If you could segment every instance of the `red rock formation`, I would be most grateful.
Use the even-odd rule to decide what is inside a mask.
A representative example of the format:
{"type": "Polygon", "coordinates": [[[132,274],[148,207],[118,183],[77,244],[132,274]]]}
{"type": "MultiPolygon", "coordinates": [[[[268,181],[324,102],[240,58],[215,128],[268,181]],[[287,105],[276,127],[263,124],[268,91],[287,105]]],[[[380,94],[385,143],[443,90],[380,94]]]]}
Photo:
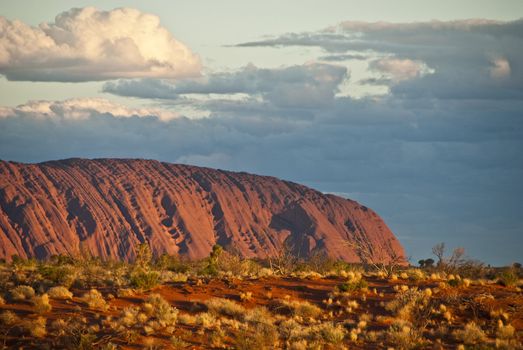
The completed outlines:
{"type": "Polygon", "coordinates": [[[357,242],[369,246],[375,258],[388,262],[393,255],[404,256],[402,247],[387,226],[376,213],[354,201],[324,194],[301,185],[271,177],[145,160],[99,159],[95,160],[70,159],[36,164],[25,164],[0,161],[0,257],[18,256],[44,258],[54,254],[78,252],[81,241],[94,254],[103,257],[131,259],[138,244],[147,240],[154,253],[184,254],[192,258],[206,257],[214,244],[233,247],[246,257],[274,255],[286,244],[303,256],[318,250],[325,251],[332,257],[354,262],[359,260],[357,254],[345,242],[357,242]]]}

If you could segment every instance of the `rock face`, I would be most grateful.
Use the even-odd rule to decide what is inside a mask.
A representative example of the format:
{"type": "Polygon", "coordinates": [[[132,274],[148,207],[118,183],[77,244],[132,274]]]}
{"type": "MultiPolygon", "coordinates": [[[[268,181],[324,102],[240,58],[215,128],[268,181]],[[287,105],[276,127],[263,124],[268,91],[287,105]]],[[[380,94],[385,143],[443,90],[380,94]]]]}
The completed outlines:
{"type": "Polygon", "coordinates": [[[15,254],[24,257],[45,258],[59,253],[76,254],[81,244],[96,255],[106,258],[133,259],[135,247],[142,242],[148,242],[155,254],[164,253],[186,255],[191,258],[207,257],[214,243],[233,248],[245,257],[262,257],[278,254],[284,245],[293,249],[296,254],[306,256],[322,250],[330,256],[352,262],[360,261],[358,255],[346,242],[356,242],[367,247],[376,260],[386,262],[395,256],[404,257],[403,248],[383,221],[376,213],[354,201],[331,195],[327,195],[301,185],[270,177],[147,160],[113,159],[68,159],[37,164],[28,164],[0,161],[0,257],[8,258],[15,254]]]}

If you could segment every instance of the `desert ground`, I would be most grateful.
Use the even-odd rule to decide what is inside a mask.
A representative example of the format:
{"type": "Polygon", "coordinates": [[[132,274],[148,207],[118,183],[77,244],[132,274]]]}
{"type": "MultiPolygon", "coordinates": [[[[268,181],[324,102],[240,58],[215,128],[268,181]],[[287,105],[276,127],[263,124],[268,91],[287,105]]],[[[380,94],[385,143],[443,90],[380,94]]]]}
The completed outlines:
{"type": "Polygon", "coordinates": [[[356,349],[522,349],[523,317],[522,272],[519,264],[504,268],[490,268],[478,263],[473,264],[443,259],[439,264],[421,267],[346,264],[320,256],[306,260],[289,257],[264,261],[243,259],[217,248],[207,259],[189,262],[173,256],[152,257],[146,246],[141,246],[135,261],[131,263],[104,261],[84,254],[73,258],[58,255],[47,261],[16,259],[0,264],[0,348],[15,349],[356,349]]]}

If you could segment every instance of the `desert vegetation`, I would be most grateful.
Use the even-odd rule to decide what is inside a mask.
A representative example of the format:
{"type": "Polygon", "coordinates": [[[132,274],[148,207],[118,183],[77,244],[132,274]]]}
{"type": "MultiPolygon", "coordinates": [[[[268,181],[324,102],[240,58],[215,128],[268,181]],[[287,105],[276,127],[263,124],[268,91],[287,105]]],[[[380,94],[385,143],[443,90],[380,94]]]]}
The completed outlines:
{"type": "Polygon", "coordinates": [[[434,258],[420,260],[419,267],[392,264],[387,266],[369,261],[365,264],[349,264],[318,254],[308,259],[301,259],[287,252],[268,260],[242,259],[233,251],[216,246],[208,258],[198,261],[188,261],[176,256],[153,256],[147,245],[140,246],[132,263],[104,261],[84,253],[74,257],[56,256],[46,261],[26,260],[15,257],[9,261],[0,263],[0,348],[49,349],[207,349],[211,348],[258,349],[521,349],[523,337],[523,272],[519,264],[501,268],[493,268],[466,258],[462,249],[456,249],[447,256],[444,244],[434,247],[434,258]]]}

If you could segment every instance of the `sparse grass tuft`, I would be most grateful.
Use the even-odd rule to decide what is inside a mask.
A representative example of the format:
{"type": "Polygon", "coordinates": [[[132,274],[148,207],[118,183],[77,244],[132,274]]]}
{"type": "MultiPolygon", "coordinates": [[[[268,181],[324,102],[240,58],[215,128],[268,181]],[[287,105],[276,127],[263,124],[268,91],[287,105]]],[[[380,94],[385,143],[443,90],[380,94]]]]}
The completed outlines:
{"type": "Polygon", "coordinates": [[[314,319],[320,316],[323,310],[317,306],[306,301],[292,300],[281,300],[280,303],[280,308],[289,310],[293,315],[305,318],[310,318],[314,319]]]}
{"type": "MultiPolygon", "coordinates": [[[[175,325],[177,318],[178,314],[178,310],[170,305],[163,297],[158,294],[151,294],[146,300],[143,308],[146,313],[150,316],[155,318],[158,323],[153,325],[156,325],[163,328],[175,325]]],[[[158,328],[157,326],[152,328],[158,328]]]]}
{"type": "Polygon", "coordinates": [[[399,321],[393,324],[386,333],[386,340],[398,350],[406,350],[419,348],[425,341],[422,336],[420,331],[412,327],[413,326],[409,323],[399,321]]]}
{"type": "Polygon", "coordinates": [[[474,322],[469,322],[471,323],[466,324],[462,330],[458,330],[454,332],[455,338],[465,344],[470,345],[479,343],[485,340],[486,336],[483,330],[474,322]]]}
{"type": "Polygon", "coordinates": [[[336,345],[342,343],[346,333],[345,329],[340,325],[335,325],[329,322],[327,323],[320,324],[317,330],[318,333],[325,342],[336,345]]]}
{"type": "Polygon", "coordinates": [[[417,328],[423,330],[426,326],[430,318],[431,311],[435,305],[431,300],[431,295],[423,291],[419,291],[415,289],[407,289],[407,290],[399,292],[393,300],[386,304],[385,308],[394,313],[397,318],[402,321],[409,322],[417,328]]]}
{"type": "Polygon", "coordinates": [[[217,315],[221,315],[231,317],[240,320],[244,318],[246,311],[244,307],[230,300],[221,298],[214,298],[205,302],[205,306],[206,305],[210,313],[217,315]]]}
{"type": "Polygon", "coordinates": [[[170,338],[170,342],[174,349],[182,349],[188,347],[190,344],[185,341],[179,337],[175,336],[173,336],[170,338]]]}

